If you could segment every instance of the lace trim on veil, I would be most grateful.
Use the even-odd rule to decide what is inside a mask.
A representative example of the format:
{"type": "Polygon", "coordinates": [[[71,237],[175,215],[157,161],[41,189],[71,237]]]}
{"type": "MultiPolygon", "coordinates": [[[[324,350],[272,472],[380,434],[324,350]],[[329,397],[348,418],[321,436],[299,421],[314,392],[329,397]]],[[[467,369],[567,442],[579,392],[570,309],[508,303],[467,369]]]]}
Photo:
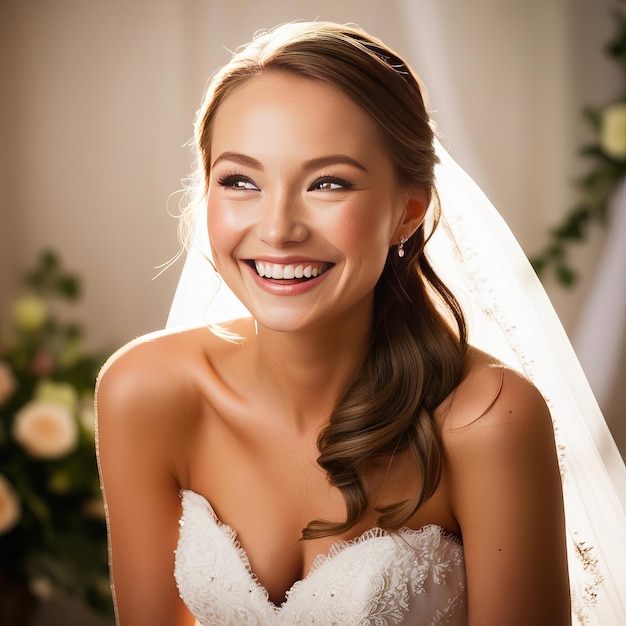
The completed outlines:
{"type": "Polygon", "coordinates": [[[573,613],[580,624],[602,624],[625,618],[626,610],[618,590],[626,584],[623,561],[626,556],[626,471],[602,415],[562,326],[537,277],[508,227],[479,188],[438,144],[437,152],[441,160],[437,174],[437,183],[442,205],[442,220],[426,250],[434,266],[469,314],[470,342],[495,355],[531,380],[543,394],[552,414],[564,492],[573,613]],[[604,582],[607,587],[602,611],[608,610],[612,616],[600,619],[594,612],[604,582]]]}

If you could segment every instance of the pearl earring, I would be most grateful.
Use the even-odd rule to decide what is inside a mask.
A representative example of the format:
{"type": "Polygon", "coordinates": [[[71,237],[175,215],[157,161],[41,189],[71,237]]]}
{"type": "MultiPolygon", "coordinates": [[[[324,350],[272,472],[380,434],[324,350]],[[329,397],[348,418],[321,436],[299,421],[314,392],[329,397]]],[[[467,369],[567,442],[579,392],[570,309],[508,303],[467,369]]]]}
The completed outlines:
{"type": "Polygon", "coordinates": [[[400,258],[404,257],[405,253],[404,248],[404,244],[407,240],[407,238],[403,236],[401,236],[400,241],[397,247],[397,253],[400,258]]]}

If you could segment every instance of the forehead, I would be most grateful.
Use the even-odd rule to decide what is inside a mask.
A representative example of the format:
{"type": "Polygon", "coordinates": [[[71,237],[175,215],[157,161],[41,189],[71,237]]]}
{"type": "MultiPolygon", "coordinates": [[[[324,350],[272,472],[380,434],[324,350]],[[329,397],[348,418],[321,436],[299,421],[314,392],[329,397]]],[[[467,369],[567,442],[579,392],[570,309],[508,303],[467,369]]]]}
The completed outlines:
{"type": "Polygon", "coordinates": [[[233,150],[250,150],[263,152],[279,145],[284,149],[289,146],[288,152],[309,151],[326,153],[330,151],[384,151],[381,132],[368,113],[336,86],[288,72],[272,70],[254,76],[235,88],[220,105],[213,124],[212,151],[224,149],[233,150]]]}

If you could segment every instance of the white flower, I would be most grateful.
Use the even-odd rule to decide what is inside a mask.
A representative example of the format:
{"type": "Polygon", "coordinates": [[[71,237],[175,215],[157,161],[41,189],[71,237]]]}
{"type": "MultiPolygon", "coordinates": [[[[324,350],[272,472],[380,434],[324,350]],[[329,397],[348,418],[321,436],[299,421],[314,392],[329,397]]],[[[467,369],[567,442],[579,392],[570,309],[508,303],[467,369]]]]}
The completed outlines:
{"type": "Polygon", "coordinates": [[[11,368],[6,362],[0,362],[0,407],[7,401],[14,391],[17,385],[15,377],[11,368]]]}
{"type": "Polygon", "coordinates": [[[13,427],[13,437],[33,456],[39,458],[59,458],[69,453],[76,447],[78,440],[78,430],[77,423],[70,409],[64,405],[48,401],[34,400],[25,405],[16,415],[13,427]]]}
{"type": "Polygon", "coordinates": [[[621,160],[626,159],[626,103],[619,103],[608,106],[603,112],[601,123],[600,141],[602,149],[610,156],[616,159],[621,160]]]}
{"type": "Polygon", "coordinates": [[[0,474],[0,535],[9,532],[17,523],[21,516],[21,508],[19,499],[15,491],[10,483],[5,476],[0,474]]]}
{"type": "Polygon", "coordinates": [[[12,313],[13,322],[18,330],[29,333],[36,332],[41,329],[48,316],[48,309],[45,302],[36,296],[28,295],[30,296],[23,296],[14,303],[12,313]]]}

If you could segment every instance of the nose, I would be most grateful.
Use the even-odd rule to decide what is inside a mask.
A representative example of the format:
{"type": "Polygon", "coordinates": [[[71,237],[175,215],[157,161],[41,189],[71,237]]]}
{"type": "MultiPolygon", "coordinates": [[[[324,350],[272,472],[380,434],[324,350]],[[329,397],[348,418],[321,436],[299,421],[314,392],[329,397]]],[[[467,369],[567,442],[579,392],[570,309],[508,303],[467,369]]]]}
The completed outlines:
{"type": "Polygon", "coordinates": [[[257,237],[273,247],[280,248],[292,243],[298,243],[304,241],[308,235],[308,229],[305,222],[305,212],[304,208],[297,198],[285,193],[285,194],[268,195],[264,200],[260,209],[259,218],[257,226],[257,237]]]}

